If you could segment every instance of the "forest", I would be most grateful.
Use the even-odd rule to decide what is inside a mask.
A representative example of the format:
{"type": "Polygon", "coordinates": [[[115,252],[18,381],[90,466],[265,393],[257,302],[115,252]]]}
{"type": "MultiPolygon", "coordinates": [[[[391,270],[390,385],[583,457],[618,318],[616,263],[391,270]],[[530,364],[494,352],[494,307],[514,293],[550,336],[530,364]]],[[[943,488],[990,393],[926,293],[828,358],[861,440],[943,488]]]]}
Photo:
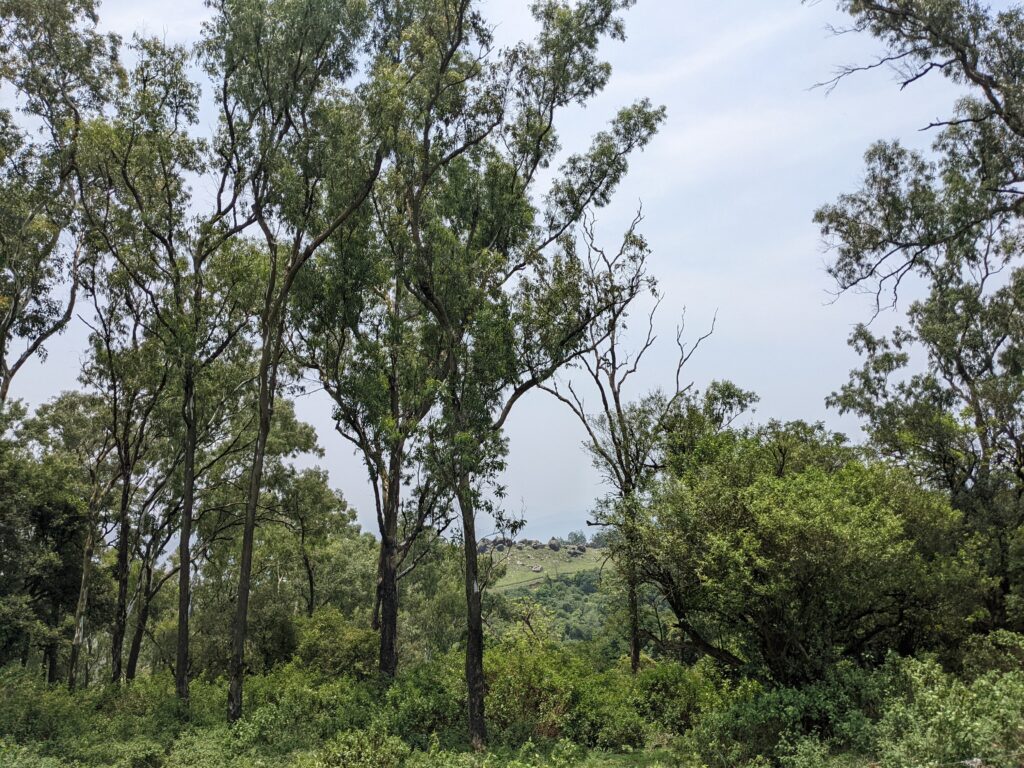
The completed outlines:
{"type": "Polygon", "coordinates": [[[656,281],[642,211],[612,240],[599,223],[636,159],[667,121],[666,110],[641,94],[574,147],[557,130],[564,115],[598,99],[612,78],[605,45],[626,45],[630,0],[532,0],[536,37],[498,45],[486,3],[476,0],[208,0],[201,38],[187,46],[141,31],[127,39],[106,30],[98,0],[0,0],[0,766],[15,768],[270,768],[656,768],[1021,768],[1024,756],[1024,5],[963,0],[836,0],[850,34],[874,40],[884,55],[841,68],[824,90],[881,68],[896,74],[894,89],[944,79],[960,93],[928,129],[928,148],[890,139],[866,147],[860,185],[812,210],[834,294],[866,293],[871,306],[847,340],[860,364],[838,378],[827,406],[858,421],[863,434],[846,437],[819,421],[762,418],[756,392],[720,376],[695,385],[689,365],[715,331],[680,328],[672,343],[674,373],[652,390],[637,385],[657,340],[654,315],[683,305],[656,281]],[[549,398],[583,430],[582,451],[600,476],[585,530],[532,540],[505,489],[510,421],[527,396],[549,398]],[[329,423],[361,463],[376,526],[365,526],[330,479],[318,430],[298,415],[296,401],[311,386],[330,397],[329,423]],[[73,388],[30,407],[15,383],[79,317],[88,329],[73,388]]]}

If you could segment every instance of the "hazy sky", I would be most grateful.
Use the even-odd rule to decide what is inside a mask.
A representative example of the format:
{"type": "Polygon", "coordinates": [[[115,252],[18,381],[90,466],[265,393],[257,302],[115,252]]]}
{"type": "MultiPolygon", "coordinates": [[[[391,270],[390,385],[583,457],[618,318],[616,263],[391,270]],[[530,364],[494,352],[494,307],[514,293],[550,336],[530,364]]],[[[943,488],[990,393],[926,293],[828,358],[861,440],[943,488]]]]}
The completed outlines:
{"type": "MultiPolygon", "coordinates": [[[[816,207],[858,186],[864,149],[875,139],[900,137],[911,145],[925,146],[931,138],[918,129],[950,112],[954,91],[939,78],[927,78],[901,94],[891,72],[881,70],[849,79],[830,95],[811,86],[829,78],[838,65],[870,62],[880,49],[869,37],[832,35],[827,27],[845,23],[832,0],[803,4],[796,0],[642,0],[626,15],[627,41],[604,46],[615,71],[608,89],[586,110],[570,114],[560,125],[563,147],[577,149],[622,105],[644,95],[667,107],[668,122],[643,155],[635,157],[613,204],[599,215],[599,232],[612,244],[642,202],[645,219],[641,228],[653,250],[651,265],[665,297],[657,319],[660,340],[637,379],[638,392],[668,381],[674,370],[674,329],[685,306],[690,337],[706,330],[717,310],[717,330],[690,363],[688,377],[699,385],[724,377],[761,394],[756,418],[823,420],[831,426],[856,435],[858,422],[825,409],[824,398],[843,383],[857,359],[845,344],[853,324],[869,317],[869,299],[851,294],[833,302],[822,249],[812,215],[816,207]]],[[[594,499],[604,492],[580,445],[582,431],[566,408],[541,392],[524,399],[508,424],[511,450],[505,477],[508,510],[526,515],[526,536],[545,537],[582,527],[594,499]]],[[[200,0],[106,0],[100,8],[104,25],[127,36],[138,29],[179,43],[195,39],[207,11],[200,0]]],[[[371,496],[362,466],[332,429],[329,401],[320,394],[301,399],[298,413],[317,427],[333,482],[359,510],[363,524],[374,531],[371,496]]],[[[85,339],[80,323],[49,345],[49,359],[24,371],[13,383],[14,395],[36,404],[74,385],[85,339]]],[[[490,0],[485,6],[500,43],[531,35],[527,0],[490,0]]]]}

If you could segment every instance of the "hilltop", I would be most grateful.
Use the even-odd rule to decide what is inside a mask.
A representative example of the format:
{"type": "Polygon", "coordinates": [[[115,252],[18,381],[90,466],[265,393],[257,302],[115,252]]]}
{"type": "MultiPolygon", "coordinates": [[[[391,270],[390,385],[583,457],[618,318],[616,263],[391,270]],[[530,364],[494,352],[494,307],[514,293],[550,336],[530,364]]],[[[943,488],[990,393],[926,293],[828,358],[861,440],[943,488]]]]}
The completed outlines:
{"type": "Polygon", "coordinates": [[[580,543],[570,543],[565,540],[553,538],[547,543],[529,539],[516,541],[496,540],[480,542],[481,554],[489,554],[498,563],[506,566],[506,573],[496,582],[495,589],[501,591],[517,588],[532,588],[548,580],[602,568],[610,557],[606,548],[580,543]]]}

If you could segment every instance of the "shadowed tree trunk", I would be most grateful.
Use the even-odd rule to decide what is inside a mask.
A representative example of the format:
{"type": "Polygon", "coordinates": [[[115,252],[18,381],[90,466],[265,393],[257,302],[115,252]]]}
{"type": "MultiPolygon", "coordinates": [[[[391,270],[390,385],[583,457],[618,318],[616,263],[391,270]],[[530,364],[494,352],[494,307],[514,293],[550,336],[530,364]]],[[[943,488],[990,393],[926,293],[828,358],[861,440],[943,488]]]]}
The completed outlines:
{"type": "Polygon", "coordinates": [[[144,566],[144,582],[140,591],[141,604],[139,614],[137,618],[131,643],[125,673],[125,681],[134,681],[136,674],[138,661],[149,615],[153,596],[152,589],[152,564],[144,566]]]}
{"type": "Polygon", "coordinates": [[[195,484],[195,461],[197,438],[195,407],[195,384],[193,368],[187,365],[183,379],[183,417],[186,429],[183,462],[183,491],[180,535],[179,540],[179,582],[175,674],[176,695],[187,711],[189,703],[189,618],[191,594],[191,535],[194,512],[195,484]]]}
{"type": "Polygon", "coordinates": [[[94,527],[90,525],[83,553],[82,570],[78,600],[77,599],[74,621],[74,633],[69,657],[67,682],[69,690],[75,691],[78,662],[85,637],[85,613],[87,608],[91,571],[91,563],[94,551],[95,532],[94,527]]]}
{"type": "Polygon", "coordinates": [[[482,750],[486,743],[485,702],[486,688],[483,664],[484,641],[482,615],[482,588],[479,577],[477,542],[475,530],[475,508],[468,480],[462,479],[459,483],[458,501],[462,517],[465,563],[465,587],[467,618],[467,640],[465,664],[465,674],[468,696],[468,725],[470,742],[474,749],[482,750]]]}

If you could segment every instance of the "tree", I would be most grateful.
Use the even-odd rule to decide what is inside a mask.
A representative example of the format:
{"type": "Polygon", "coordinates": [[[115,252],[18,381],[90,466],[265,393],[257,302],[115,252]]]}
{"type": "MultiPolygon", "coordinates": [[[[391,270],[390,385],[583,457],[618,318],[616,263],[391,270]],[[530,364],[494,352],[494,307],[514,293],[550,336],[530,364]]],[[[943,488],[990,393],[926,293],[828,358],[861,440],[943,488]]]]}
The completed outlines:
{"type": "Polygon", "coordinates": [[[425,473],[420,458],[425,422],[437,404],[437,382],[446,366],[436,327],[429,316],[405,287],[405,265],[409,252],[398,223],[382,217],[382,192],[371,195],[376,215],[336,251],[325,251],[315,258],[298,282],[293,313],[295,325],[293,351],[303,365],[313,370],[333,402],[336,431],[359,450],[373,488],[380,544],[374,628],[380,630],[379,670],[388,678],[395,676],[398,660],[399,581],[410,573],[420,558],[407,559],[426,530],[443,531],[450,523],[444,489],[425,473]],[[404,498],[404,487],[414,483],[412,499],[404,498]]]}
{"type": "MultiPolygon", "coordinates": [[[[132,285],[119,272],[102,270],[94,265],[87,282],[94,309],[94,323],[90,337],[92,353],[86,361],[80,379],[99,395],[105,415],[102,422],[113,450],[118,499],[116,503],[116,560],[117,604],[111,641],[111,675],[113,683],[119,683],[124,673],[123,646],[128,624],[130,581],[134,546],[154,509],[164,502],[171,474],[180,461],[181,452],[169,444],[170,433],[159,425],[161,411],[167,403],[171,364],[146,337],[145,328],[150,319],[142,309],[132,285]]],[[[151,552],[151,558],[159,557],[161,551],[151,552]]]]}
{"type": "Polygon", "coordinates": [[[75,467],[66,454],[33,455],[22,436],[11,433],[23,415],[23,409],[15,408],[4,413],[4,429],[0,444],[0,490],[5,500],[5,513],[0,518],[0,589],[0,658],[5,663],[16,659],[27,666],[34,650],[40,651],[46,680],[52,684],[58,681],[60,655],[64,647],[66,620],[76,609],[83,554],[90,521],[79,494],[75,467]]]}
{"type": "Polygon", "coordinates": [[[26,422],[22,433],[32,442],[40,456],[64,456],[67,465],[71,468],[87,511],[86,529],[82,555],[81,575],[73,622],[73,634],[67,668],[68,688],[74,691],[78,680],[78,663],[86,638],[86,625],[99,564],[93,560],[105,544],[105,535],[118,477],[115,464],[115,444],[105,418],[107,413],[102,397],[94,393],[67,392],[38,408],[32,418],[26,422]]]}
{"type": "Polygon", "coordinates": [[[373,79],[356,93],[343,90],[357,70],[357,55],[368,27],[368,8],[354,0],[306,0],[298,3],[275,0],[221,0],[214,4],[215,17],[207,26],[204,47],[207,68],[224,75],[224,118],[246,128],[245,142],[238,152],[238,162],[244,165],[247,202],[263,241],[265,283],[258,312],[258,427],[253,452],[241,549],[238,595],[232,633],[232,658],[228,702],[229,720],[241,717],[245,643],[256,515],[285,338],[289,297],[300,270],[318,249],[336,235],[361,208],[381,168],[385,150],[367,115],[386,115],[386,103],[367,111],[363,99],[374,97],[373,79]]]}
{"type": "Polygon", "coordinates": [[[639,562],[644,576],[657,586],[673,612],[679,632],[693,652],[790,686],[816,680],[840,657],[879,663],[890,649],[909,654],[957,642],[971,603],[975,571],[959,552],[955,534],[959,518],[941,493],[921,489],[907,471],[859,461],[854,450],[821,426],[799,422],[739,430],[716,430],[711,422],[682,473],[674,472],[659,484],[640,536],[645,555],[639,562]]]}
{"type": "Polygon", "coordinates": [[[554,117],[571,103],[585,103],[608,82],[609,68],[594,54],[599,39],[624,36],[617,12],[630,4],[600,0],[571,6],[556,2],[537,3],[532,10],[542,29],[534,45],[521,44],[504,54],[505,63],[490,61],[490,34],[478,16],[465,14],[468,3],[458,3],[467,24],[449,27],[449,42],[430,55],[440,55],[442,66],[414,97],[395,142],[400,185],[384,213],[404,218],[410,249],[406,286],[436,322],[447,367],[441,378],[439,417],[431,423],[429,472],[444,483],[458,504],[465,561],[464,581],[467,626],[466,671],[470,739],[477,748],[485,743],[482,604],[483,586],[478,563],[476,523],[478,510],[495,509],[485,494],[501,469],[505,446],[501,431],[516,402],[580,353],[588,325],[610,310],[611,298],[594,307],[582,285],[587,280],[570,233],[589,209],[605,204],[626,169],[628,154],[647,144],[664,114],[644,100],[619,112],[608,131],[599,133],[588,151],[568,156],[548,191],[543,209],[531,200],[539,170],[550,163],[557,149],[554,117]]]}
{"type": "MultiPolygon", "coordinates": [[[[194,56],[183,47],[166,45],[154,39],[135,38],[131,50],[136,63],[115,92],[116,113],[85,126],[78,166],[83,214],[95,259],[110,258],[131,285],[139,303],[152,315],[146,331],[175,365],[172,376],[182,424],[181,501],[178,517],[178,617],[176,686],[179,698],[188,705],[189,625],[192,531],[197,511],[197,486],[205,452],[214,451],[223,424],[231,422],[231,408],[241,405],[238,394],[252,374],[237,365],[249,348],[243,336],[250,325],[259,290],[258,250],[240,237],[256,221],[253,212],[242,204],[249,173],[263,161],[258,154],[243,154],[248,126],[221,101],[221,124],[210,141],[193,135],[199,113],[199,88],[188,68],[194,56]],[[216,191],[210,200],[193,192],[194,177],[209,178],[216,191]],[[230,371],[241,375],[236,381],[224,378],[230,371]]],[[[230,74],[212,71],[213,87],[223,93],[230,74]]]]}
{"type": "Polygon", "coordinates": [[[957,102],[952,116],[931,126],[938,129],[931,156],[906,149],[897,142],[875,144],[868,152],[864,187],[819,210],[816,219],[835,254],[830,269],[841,291],[860,286],[874,290],[878,310],[890,295],[894,307],[904,281],[918,280],[923,297],[909,305],[906,324],[885,338],[862,326],[850,340],[866,361],[831,403],[866,417],[873,444],[885,455],[907,465],[927,485],[946,490],[964,516],[967,535],[979,535],[988,584],[988,627],[1023,626],[1024,565],[1017,554],[1024,529],[1024,444],[1019,413],[1024,389],[1021,360],[1020,186],[1020,161],[1024,129],[1019,89],[1022,12],[1018,7],[997,14],[976,2],[847,2],[840,5],[854,15],[856,29],[872,33],[889,48],[879,63],[896,64],[905,85],[936,71],[965,87],[968,95],[957,102]],[[923,373],[907,374],[905,370],[919,364],[923,373]]]}
{"type": "MultiPolygon", "coordinates": [[[[619,535],[612,549],[625,579],[631,667],[634,675],[639,669],[642,648],[638,572],[634,559],[639,555],[636,539],[636,508],[659,469],[663,437],[681,400],[690,388],[681,381],[683,367],[710,331],[687,350],[681,339],[682,329],[677,334],[678,358],[672,392],[653,391],[630,403],[626,385],[636,372],[645,354],[655,344],[653,315],[660,301],[654,280],[646,272],[647,244],[635,230],[640,220],[639,214],[630,226],[617,252],[607,252],[596,245],[592,221],[583,229],[591,282],[599,292],[611,288],[619,293],[606,322],[589,326],[587,352],[573,362],[572,367],[584,371],[585,385],[597,396],[598,409],[591,412],[571,380],[563,386],[556,381],[540,386],[568,406],[586,430],[585,448],[603,479],[613,488],[613,496],[601,500],[592,525],[612,526],[619,535]],[[635,354],[624,348],[629,308],[645,292],[657,300],[648,318],[647,336],[635,354]]],[[[602,297],[593,297],[595,305],[602,297]]]]}

